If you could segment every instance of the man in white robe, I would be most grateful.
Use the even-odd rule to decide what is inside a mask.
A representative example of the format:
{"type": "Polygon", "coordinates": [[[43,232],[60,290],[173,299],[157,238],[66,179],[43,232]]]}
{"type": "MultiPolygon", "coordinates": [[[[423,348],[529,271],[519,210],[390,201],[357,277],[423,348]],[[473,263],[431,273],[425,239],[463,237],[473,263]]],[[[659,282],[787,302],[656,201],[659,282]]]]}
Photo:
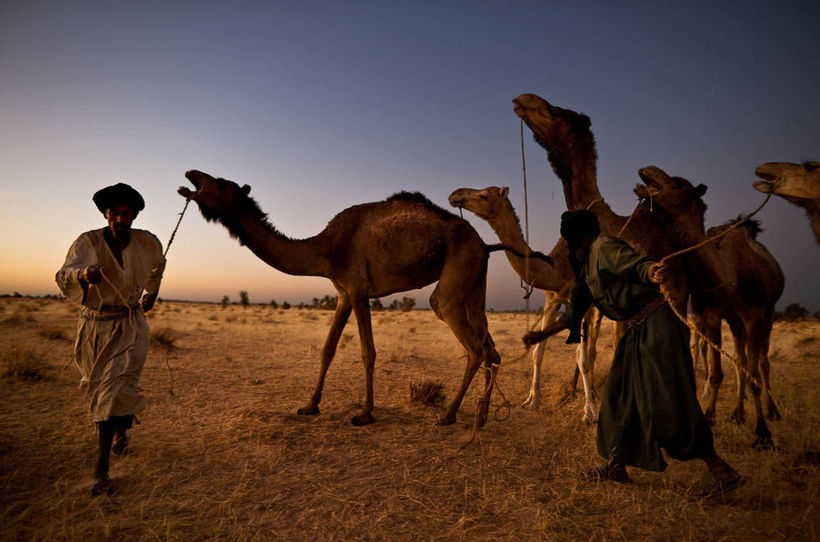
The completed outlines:
{"type": "Polygon", "coordinates": [[[125,184],[120,183],[99,190],[92,199],[108,221],[107,227],[82,233],[70,247],[64,264],[56,275],[56,282],[66,297],[82,306],[73,356],[81,374],[81,385],[89,397],[92,421],[97,424],[99,439],[99,456],[95,468],[92,494],[113,493],[114,489],[108,475],[110,454],[115,435],[118,441],[112,447],[116,454],[126,453],[128,441],[126,430],[131,428],[134,416],[145,408],[145,399],[139,392],[138,383],[146,358],[149,340],[149,331],[144,313],[151,309],[157,297],[165,264],[161,243],[151,232],[131,228],[132,221],[144,207],[144,200],[136,190],[125,184]]]}

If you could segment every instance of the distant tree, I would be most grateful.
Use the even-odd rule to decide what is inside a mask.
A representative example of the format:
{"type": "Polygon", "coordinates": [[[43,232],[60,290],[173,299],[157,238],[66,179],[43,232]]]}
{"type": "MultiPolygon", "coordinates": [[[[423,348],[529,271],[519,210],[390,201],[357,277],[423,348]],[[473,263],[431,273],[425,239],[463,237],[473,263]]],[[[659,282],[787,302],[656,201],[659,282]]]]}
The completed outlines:
{"type": "Polygon", "coordinates": [[[412,310],[416,304],[415,299],[408,297],[404,296],[399,307],[402,312],[408,312],[412,310]]]}
{"type": "Polygon", "coordinates": [[[384,310],[384,307],[380,299],[377,298],[372,300],[370,304],[372,312],[373,311],[380,311],[384,310]]]}
{"type": "Polygon", "coordinates": [[[820,320],[820,309],[813,314],[813,317],[818,320],[820,320]]]}
{"type": "Polygon", "coordinates": [[[230,302],[229,296],[225,295],[222,299],[221,302],[222,309],[226,309],[230,302]]]}
{"type": "Polygon", "coordinates": [[[798,303],[791,303],[785,307],[782,316],[784,320],[789,321],[794,321],[800,319],[806,318],[810,312],[808,310],[798,303]]]}
{"type": "Polygon", "coordinates": [[[280,306],[278,304],[275,300],[271,300],[270,305],[270,306],[272,309],[276,309],[280,306]]]}
{"type": "Polygon", "coordinates": [[[242,289],[239,293],[240,301],[241,305],[246,309],[249,304],[249,299],[248,292],[242,289]]]}
{"type": "Polygon", "coordinates": [[[286,310],[291,308],[291,304],[286,301],[284,301],[281,306],[282,308],[286,310]]]}

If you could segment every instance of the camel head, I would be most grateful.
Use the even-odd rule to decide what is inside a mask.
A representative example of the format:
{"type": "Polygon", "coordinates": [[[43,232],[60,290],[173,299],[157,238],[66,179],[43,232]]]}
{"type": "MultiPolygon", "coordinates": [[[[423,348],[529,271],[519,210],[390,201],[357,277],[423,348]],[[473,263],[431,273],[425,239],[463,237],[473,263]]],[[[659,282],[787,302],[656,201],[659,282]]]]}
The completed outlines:
{"type": "Polygon", "coordinates": [[[528,125],[533,132],[536,142],[548,150],[555,147],[554,142],[578,134],[590,133],[591,122],[588,116],[571,110],[552,105],[544,99],[534,94],[523,94],[513,100],[515,114],[528,125]]]}
{"type": "Polygon", "coordinates": [[[772,193],[781,197],[792,203],[799,205],[806,202],[800,200],[820,200],[820,162],[807,162],[800,164],[785,162],[768,162],[756,168],[755,174],[762,179],[753,183],[754,188],[764,193],[772,193]]]}
{"type": "Polygon", "coordinates": [[[186,172],[185,176],[195,188],[194,192],[185,186],[178,187],[178,193],[184,197],[196,202],[205,220],[220,222],[228,229],[232,236],[239,238],[240,242],[245,245],[244,231],[239,225],[240,219],[251,216],[266,222],[266,215],[261,211],[256,203],[249,195],[251,187],[247,184],[240,187],[237,183],[221,178],[215,178],[203,172],[196,170],[191,170],[186,172]]]}
{"type": "Polygon", "coordinates": [[[509,205],[508,200],[509,188],[505,187],[502,188],[490,186],[480,190],[469,188],[461,188],[454,191],[448,198],[451,206],[458,208],[463,208],[468,210],[485,220],[490,221],[500,216],[505,210],[504,206],[509,205]]]}
{"type": "Polygon", "coordinates": [[[650,199],[653,210],[659,210],[674,219],[690,217],[702,223],[706,208],[702,197],[707,191],[706,185],[702,184],[695,186],[687,180],[681,177],[671,177],[660,168],[653,166],[642,167],[638,172],[643,184],[637,184],[634,190],[635,194],[641,199],[650,199]]]}

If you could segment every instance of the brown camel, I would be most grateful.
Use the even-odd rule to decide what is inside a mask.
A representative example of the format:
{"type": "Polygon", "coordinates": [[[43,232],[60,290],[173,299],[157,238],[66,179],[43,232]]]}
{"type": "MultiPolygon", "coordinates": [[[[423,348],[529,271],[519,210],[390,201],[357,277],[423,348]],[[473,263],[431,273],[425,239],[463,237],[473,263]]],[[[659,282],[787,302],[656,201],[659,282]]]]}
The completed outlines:
{"type": "MultiPolygon", "coordinates": [[[[651,217],[649,204],[641,202],[633,212],[628,226],[624,229],[628,217],[616,214],[601,196],[597,183],[597,152],[590,119],[586,115],[552,105],[542,98],[533,94],[523,94],[513,100],[515,113],[523,120],[532,131],[536,142],[545,148],[554,171],[562,183],[567,209],[574,210],[588,208],[596,213],[599,220],[602,235],[619,237],[628,243],[637,251],[658,259],[673,251],[674,244],[663,229],[651,217]]],[[[685,272],[680,264],[674,261],[669,264],[670,278],[667,286],[678,308],[685,311],[687,297],[685,272]]]]}
{"type": "MultiPolygon", "coordinates": [[[[760,229],[756,222],[749,220],[716,241],[681,256],[693,275],[689,283],[693,309],[699,317],[705,334],[719,346],[721,322],[724,318],[731,328],[740,365],[738,372],[738,403],[731,418],[740,423],[744,421],[743,403],[745,394],[745,381],[749,380],[754,400],[757,419],[755,448],[772,448],[771,434],[764,419],[761,397],[761,383],[766,393],[769,419],[780,419],[770,389],[768,350],[775,304],[783,291],[784,283],[783,273],[775,259],[755,238],[760,229]]],[[[728,225],[704,231],[705,204],[701,198],[706,191],[706,185],[693,186],[687,179],[670,176],[657,167],[651,166],[638,170],[643,183],[636,186],[635,193],[643,199],[652,199],[655,216],[681,248],[693,246],[724,230],[728,225]]],[[[719,352],[709,349],[709,393],[705,414],[713,419],[718,388],[722,379],[719,352]]]]}
{"type": "Polygon", "coordinates": [[[318,235],[302,240],[290,239],[274,228],[249,194],[250,187],[193,170],[185,174],[196,190],[180,187],[178,191],[184,197],[194,199],[205,219],[222,223],[233,236],[269,265],[287,274],[327,277],[338,291],[338,302],[322,352],[318,382],[309,403],[297,413],[305,415],[318,415],[324,381],[344,327],[352,311],[356,316],[365,374],[365,403],[362,412],[351,419],[354,426],[373,423],[373,371],[376,354],[372,334],[369,299],[418,288],[439,281],[430,299],[431,308],[449,327],[467,351],[467,365],[460,388],[448,409],[438,421],[439,425],[454,424],[461,401],[482,361],[488,369],[484,394],[481,400],[479,425],[486,420],[492,386],[491,373],[501,362],[489,332],[485,311],[486,278],[489,249],[467,221],[435,205],[418,193],[399,193],[384,201],[353,206],[336,215],[318,235]]]}
{"type": "Polygon", "coordinates": [[[811,221],[812,227],[818,243],[820,243],[820,162],[805,162],[801,164],[782,162],[768,162],[756,168],[755,174],[763,179],[752,184],[756,189],[764,193],[772,193],[779,196],[793,204],[804,208],[811,221]]]}
{"type": "MultiPolygon", "coordinates": [[[[488,222],[504,246],[515,248],[518,253],[506,252],[511,265],[526,284],[545,291],[545,304],[541,324],[542,329],[556,320],[560,299],[565,298],[574,280],[574,275],[569,264],[566,241],[560,240],[549,255],[553,261],[553,265],[530,258],[529,262],[518,254],[526,254],[532,251],[527,244],[517,215],[508,197],[509,188],[489,187],[483,189],[461,188],[454,191],[449,197],[450,204],[455,207],[467,209],[488,222]]],[[[583,335],[583,342],[578,347],[576,378],[572,386],[573,390],[579,373],[585,390],[585,403],[582,421],[594,424],[597,420],[597,398],[593,381],[597,334],[601,323],[598,310],[587,321],[588,332],[583,335]]],[[[540,378],[546,340],[536,345],[533,355],[533,374],[529,395],[522,406],[536,408],[541,405],[541,393],[540,378]]]]}

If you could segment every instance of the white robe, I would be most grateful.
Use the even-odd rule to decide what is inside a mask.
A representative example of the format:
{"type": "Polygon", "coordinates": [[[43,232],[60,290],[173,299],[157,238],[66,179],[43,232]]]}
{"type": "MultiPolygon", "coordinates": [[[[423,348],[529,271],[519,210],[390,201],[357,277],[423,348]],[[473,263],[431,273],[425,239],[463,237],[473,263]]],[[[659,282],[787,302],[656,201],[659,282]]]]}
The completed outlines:
{"type": "Polygon", "coordinates": [[[139,305],[142,293],[157,295],[165,265],[161,244],[153,234],[144,230],[132,229],[130,243],[122,252],[122,265],[117,261],[104,239],[104,228],[83,233],[70,247],[64,265],[56,274],[57,284],[68,299],[82,305],[73,356],[81,374],[81,386],[88,394],[93,422],[105,421],[111,417],[137,414],[145,408],[145,398],[139,393],[138,382],[147,356],[149,331],[145,317],[139,305]],[[80,283],[78,276],[83,269],[92,265],[101,266],[106,277],[98,284],[89,286],[80,283]]]}

